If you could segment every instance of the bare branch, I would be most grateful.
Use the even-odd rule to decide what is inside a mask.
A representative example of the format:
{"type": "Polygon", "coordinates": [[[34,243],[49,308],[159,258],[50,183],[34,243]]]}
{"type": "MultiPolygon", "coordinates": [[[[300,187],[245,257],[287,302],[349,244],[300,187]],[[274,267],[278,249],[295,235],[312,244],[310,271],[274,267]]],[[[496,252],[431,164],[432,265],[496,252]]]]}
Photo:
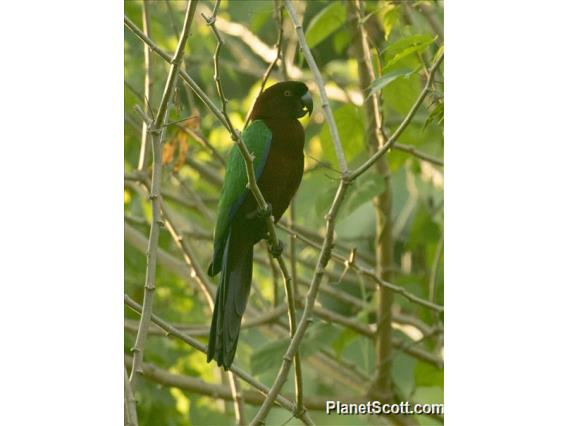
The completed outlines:
{"type": "Polygon", "coordinates": [[[126,367],[125,366],[124,373],[125,411],[126,426],[138,426],[138,423],[136,407],[136,402],[130,383],[126,367]]]}
{"type": "Polygon", "coordinates": [[[331,109],[324,82],[322,76],[310,50],[307,44],[301,24],[300,24],[295,10],[290,0],[285,0],[287,10],[296,30],[298,36],[298,40],[307,63],[310,68],[319,90],[325,117],[329,127],[331,136],[335,149],[341,171],[345,176],[348,172],[348,168],[343,149],[340,139],[338,130],[331,109]]]}
{"type": "MultiPolygon", "coordinates": [[[[147,115],[150,110],[150,103],[152,84],[152,65],[149,45],[144,45],[144,97],[143,101],[144,107],[144,111],[147,115]]],[[[138,166],[138,170],[143,170],[146,164],[148,148],[147,144],[148,134],[148,125],[146,121],[143,121],[142,126],[141,143],[138,166]]],[[[149,37],[151,37],[150,23],[150,19],[148,7],[148,3],[143,0],[142,6],[143,32],[149,37]]]]}
{"type": "Polygon", "coordinates": [[[397,143],[392,146],[392,148],[401,151],[406,152],[418,158],[436,165],[444,167],[444,161],[434,157],[417,149],[413,146],[399,143],[397,143]]]}
{"type": "Polygon", "coordinates": [[[162,142],[166,132],[162,127],[167,118],[168,107],[177,76],[183,53],[198,0],[190,0],[187,6],[182,33],[172,60],[159,108],[150,129],[152,140],[153,163],[152,168],[152,178],[150,192],[150,198],[152,206],[152,220],[148,245],[146,276],[144,290],[143,310],[138,332],[133,349],[133,366],[130,377],[131,386],[135,388],[136,379],[143,357],[144,347],[152,309],[153,293],[155,286],[158,241],[160,224],[160,184],[162,163],[161,158],[162,142]]]}
{"type": "MultiPolygon", "coordinates": [[[[278,37],[275,48],[276,50],[276,56],[269,66],[265,72],[261,81],[261,83],[256,99],[261,95],[268,79],[276,65],[278,61],[282,59],[282,47],[284,26],[283,23],[283,6],[279,5],[277,6],[278,26],[279,28],[278,37]]],[[[246,116],[245,123],[244,127],[246,128],[250,121],[255,102],[253,102],[246,116]]],[[[275,2],[278,3],[278,0],[275,2]]]]}

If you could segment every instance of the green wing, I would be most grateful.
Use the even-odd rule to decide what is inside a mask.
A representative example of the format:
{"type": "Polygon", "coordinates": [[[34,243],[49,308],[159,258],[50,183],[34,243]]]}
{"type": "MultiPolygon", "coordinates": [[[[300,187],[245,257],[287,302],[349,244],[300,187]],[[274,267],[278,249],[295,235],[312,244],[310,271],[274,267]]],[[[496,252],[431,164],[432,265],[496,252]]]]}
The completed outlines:
{"type": "MultiPolygon", "coordinates": [[[[213,276],[221,270],[223,252],[229,229],[235,214],[244,201],[248,191],[246,187],[247,181],[246,165],[238,148],[235,144],[231,149],[227,165],[225,178],[218,207],[218,213],[214,236],[214,251],[213,260],[209,268],[209,275],[213,276]]],[[[249,152],[254,155],[253,165],[257,182],[262,174],[270,149],[272,137],[271,131],[262,120],[254,120],[243,132],[242,139],[249,152]]]]}

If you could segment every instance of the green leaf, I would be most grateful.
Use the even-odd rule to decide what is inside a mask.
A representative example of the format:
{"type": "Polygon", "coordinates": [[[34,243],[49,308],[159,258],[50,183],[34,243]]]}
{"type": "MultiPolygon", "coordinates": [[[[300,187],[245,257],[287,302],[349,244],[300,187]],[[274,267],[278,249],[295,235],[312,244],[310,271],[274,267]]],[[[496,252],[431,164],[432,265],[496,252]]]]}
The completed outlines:
{"type": "Polygon", "coordinates": [[[434,108],[430,113],[426,119],[424,123],[423,128],[425,128],[434,122],[439,125],[443,125],[444,119],[444,102],[443,101],[439,102],[438,102],[434,108]]]}
{"type": "Polygon", "coordinates": [[[413,42],[410,46],[405,48],[396,54],[386,62],[383,68],[385,72],[392,69],[399,61],[408,56],[413,54],[422,52],[428,48],[436,39],[438,37],[431,37],[420,42],[413,42]]]}
{"type": "Polygon", "coordinates": [[[256,375],[264,372],[275,366],[279,365],[289,343],[288,339],[281,339],[269,343],[252,353],[250,361],[252,374],[256,375]]]}
{"type": "Polygon", "coordinates": [[[345,24],[346,20],[346,10],[342,2],[333,2],[317,14],[311,21],[306,31],[306,40],[309,47],[313,48],[316,46],[345,24]]]}
{"type": "Polygon", "coordinates": [[[393,381],[402,397],[408,399],[415,387],[415,368],[417,363],[415,359],[403,353],[401,353],[394,357],[392,368],[393,372],[393,381]]]}
{"type": "Polygon", "coordinates": [[[400,18],[400,8],[391,3],[385,3],[381,4],[379,1],[380,7],[379,14],[379,18],[381,22],[384,29],[384,35],[386,41],[392,32],[395,26],[398,22],[400,18]]]}
{"type": "Polygon", "coordinates": [[[384,177],[376,174],[367,174],[356,180],[351,190],[347,194],[342,211],[342,217],[345,218],[359,207],[368,202],[372,199],[382,194],[386,187],[384,177]]]}
{"type": "Polygon", "coordinates": [[[436,38],[433,34],[414,34],[409,36],[400,38],[390,43],[382,49],[381,53],[389,57],[392,57],[398,53],[409,47],[421,44],[433,42],[436,38]]]}
{"type": "Polygon", "coordinates": [[[330,187],[320,193],[316,200],[315,205],[316,216],[322,218],[330,207],[337,189],[336,187],[330,187]]]}
{"type": "MultiPolygon", "coordinates": [[[[344,149],[346,158],[348,162],[366,149],[364,139],[365,126],[362,113],[362,109],[350,104],[346,104],[333,111],[334,118],[338,129],[340,138],[344,149]]],[[[330,135],[329,126],[325,123],[320,135],[320,139],[323,151],[322,160],[331,162],[337,170],[338,165],[334,146],[330,135]]]]}
{"type": "Polygon", "coordinates": [[[415,376],[416,386],[426,386],[424,387],[433,386],[437,386],[443,389],[444,381],[444,370],[435,367],[431,365],[424,362],[418,362],[416,366],[415,372],[415,376]]]}
{"type": "Polygon", "coordinates": [[[402,77],[407,78],[416,72],[417,70],[400,69],[400,70],[393,71],[375,79],[369,87],[369,93],[366,98],[368,98],[376,92],[382,90],[386,86],[397,79],[402,77]]]}

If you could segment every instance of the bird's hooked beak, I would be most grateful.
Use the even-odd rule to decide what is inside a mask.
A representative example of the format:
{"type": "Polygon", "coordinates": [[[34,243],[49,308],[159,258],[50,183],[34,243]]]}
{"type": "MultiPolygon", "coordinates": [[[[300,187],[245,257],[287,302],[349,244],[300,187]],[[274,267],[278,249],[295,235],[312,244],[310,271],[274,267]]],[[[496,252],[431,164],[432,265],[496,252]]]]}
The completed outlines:
{"type": "Polygon", "coordinates": [[[312,98],[309,93],[310,92],[306,92],[305,94],[301,96],[301,100],[303,107],[302,109],[304,113],[302,116],[306,114],[305,113],[304,106],[310,116],[313,110],[313,102],[312,98]]]}

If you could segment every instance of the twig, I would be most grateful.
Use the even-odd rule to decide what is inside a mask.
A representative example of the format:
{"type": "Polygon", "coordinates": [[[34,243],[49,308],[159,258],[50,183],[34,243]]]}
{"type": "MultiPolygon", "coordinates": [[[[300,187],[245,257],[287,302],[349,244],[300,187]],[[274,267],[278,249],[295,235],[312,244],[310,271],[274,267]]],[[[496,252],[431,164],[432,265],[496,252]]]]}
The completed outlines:
{"type": "Polygon", "coordinates": [[[417,149],[413,146],[399,143],[393,144],[393,149],[409,153],[414,156],[423,160],[439,166],[444,166],[443,160],[434,157],[417,149]]]}
{"type": "Polygon", "coordinates": [[[437,246],[433,265],[429,281],[429,300],[434,304],[436,300],[436,287],[438,271],[441,257],[443,250],[444,238],[442,234],[437,246]]]}
{"type": "MultiPolygon", "coordinates": [[[[178,338],[187,344],[206,355],[207,351],[206,346],[199,341],[183,333],[176,328],[172,326],[167,322],[152,313],[151,320],[157,325],[169,334],[178,338]]],[[[269,388],[265,385],[259,382],[244,370],[233,363],[229,369],[239,377],[264,394],[269,393],[269,388]]],[[[286,398],[281,395],[277,395],[271,402],[275,402],[290,412],[294,412],[295,408],[294,404],[286,398]]],[[[142,311],[142,307],[127,295],[125,293],[124,298],[125,304],[131,308],[136,312],[140,314],[142,311]]],[[[300,418],[305,424],[310,425],[314,424],[307,413],[303,413],[300,418]]]]}
{"type": "Polygon", "coordinates": [[[136,407],[136,401],[129,382],[128,373],[125,366],[124,372],[124,376],[125,408],[126,426],[138,426],[138,423],[136,407]]]}
{"type": "MultiPolygon", "coordinates": [[[[276,52],[276,56],[269,66],[265,72],[261,81],[261,83],[256,99],[261,95],[268,79],[276,65],[278,60],[282,59],[282,53],[283,31],[283,8],[282,4],[277,6],[278,25],[279,29],[277,41],[275,46],[276,52]]],[[[244,128],[246,128],[250,121],[252,113],[254,106],[254,101],[248,111],[246,116],[244,128]]],[[[280,0],[276,0],[277,3],[280,0]]]]}
{"type": "MultiPolygon", "coordinates": [[[[144,97],[143,108],[145,113],[148,114],[150,107],[150,102],[152,86],[152,65],[149,45],[144,45],[144,97]]],[[[148,134],[148,123],[143,120],[142,127],[141,142],[138,166],[138,170],[143,170],[146,164],[148,148],[147,144],[148,134]]],[[[150,19],[148,7],[148,3],[143,0],[142,6],[143,32],[149,37],[151,37],[150,23],[150,19]]]]}
{"type": "Polygon", "coordinates": [[[307,44],[304,33],[293,6],[290,0],[285,0],[287,10],[297,32],[299,43],[303,52],[304,56],[316,82],[319,90],[325,117],[329,127],[331,136],[335,149],[341,172],[345,176],[348,172],[348,168],[336,123],[333,116],[323,79],[318,67],[307,44]]]}
{"type": "Polygon", "coordinates": [[[227,372],[227,375],[229,383],[231,394],[234,404],[236,420],[236,424],[240,426],[246,425],[245,412],[244,404],[243,395],[239,380],[238,381],[233,372],[227,372]]]}
{"type": "Polygon", "coordinates": [[[161,129],[167,117],[168,107],[177,76],[183,53],[198,0],[190,0],[187,6],[182,32],[169,71],[166,83],[158,111],[149,131],[152,137],[152,146],[153,158],[150,197],[152,208],[152,220],[148,245],[146,276],[144,290],[143,310],[138,332],[133,349],[133,366],[130,377],[131,386],[135,388],[136,379],[143,357],[144,347],[152,309],[153,293],[155,285],[157,255],[160,221],[160,199],[161,157],[162,141],[165,135],[165,129],[161,129]]]}

